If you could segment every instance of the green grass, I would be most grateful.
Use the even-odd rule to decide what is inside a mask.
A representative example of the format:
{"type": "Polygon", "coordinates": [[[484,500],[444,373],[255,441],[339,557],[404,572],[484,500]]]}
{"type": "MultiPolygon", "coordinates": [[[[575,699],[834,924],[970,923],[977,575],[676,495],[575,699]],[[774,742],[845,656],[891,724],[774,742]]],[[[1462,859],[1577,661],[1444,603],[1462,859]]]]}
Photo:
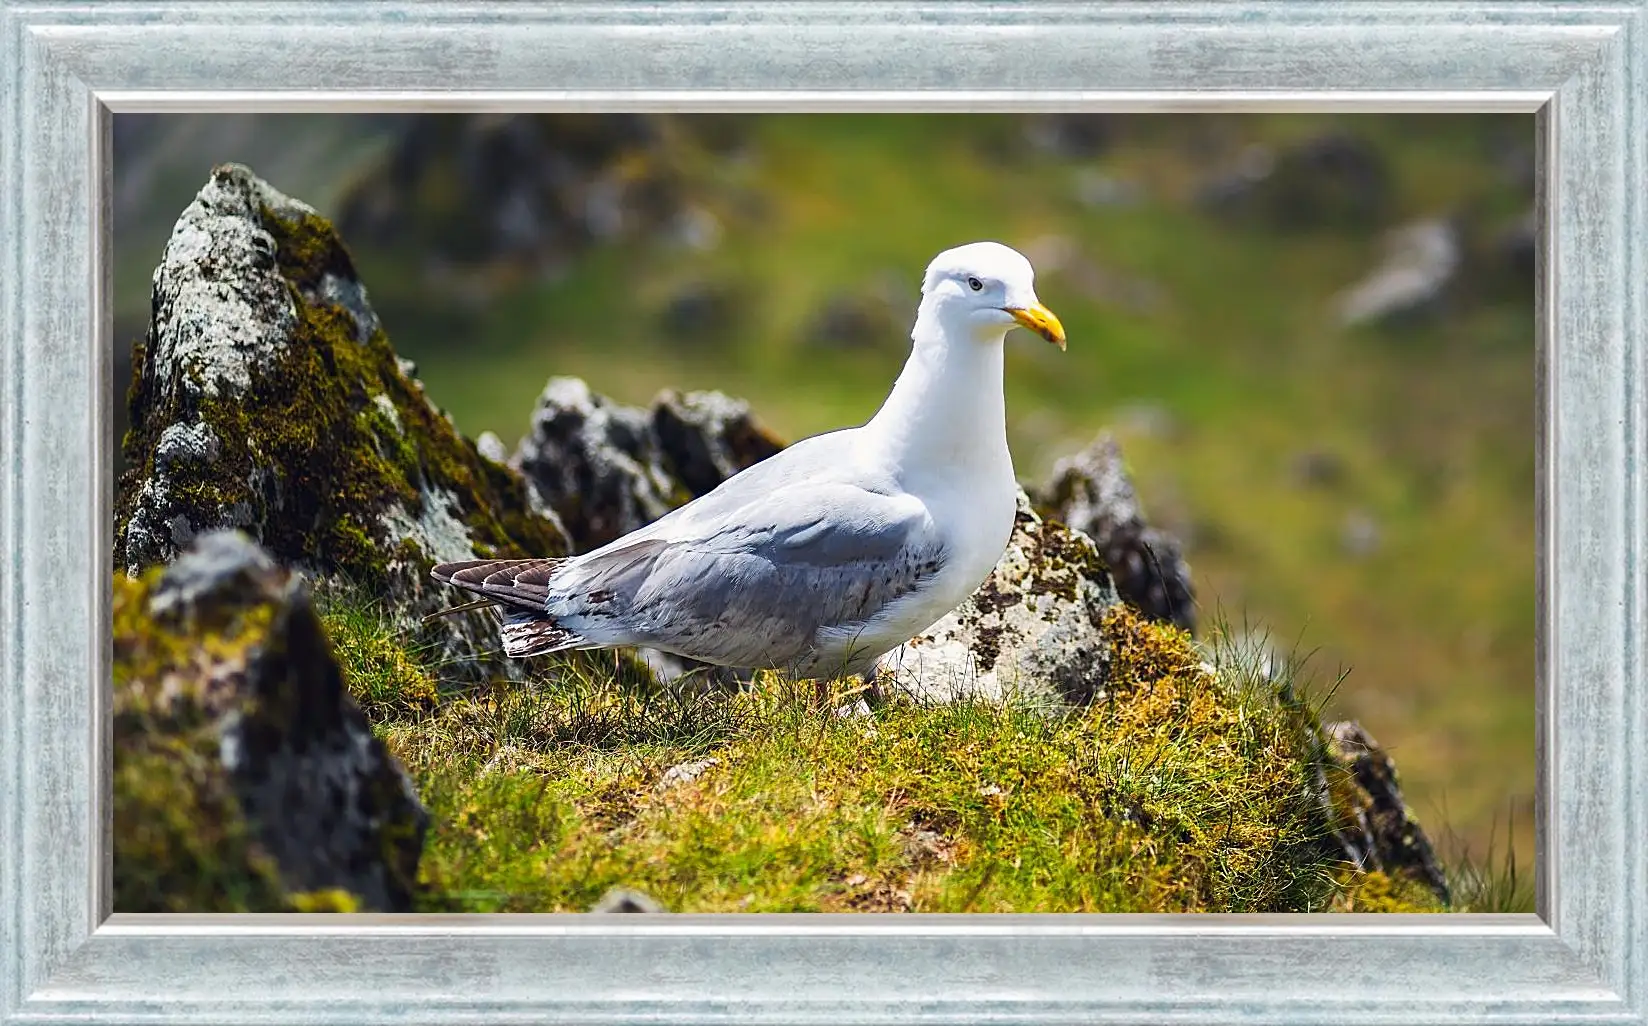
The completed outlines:
{"type": "Polygon", "coordinates": [[[1107,425],[1118,429],[1151,519],[1183,534],[1204,608],[1239,610],[1318,650],[1317,666],[1349,672],[1331,711],[1360,719],[1396,756],[1417,812],[1481,846],[1495,821],[1516,812],[1516,848],[1530,851],[1533,780],[1533,323],[1531,297],[1470,289],[1444,318],[1406,328],[1344,330],[1334,320],[1333,298],[1378,259],[1377,230],[1283,230],[1218,220],[1194,207],[1196,185],[1250,142],[1281,145],[1337,124],[1368,137],[1390,163],[1391,220],[1461,212],[1482,238],[1530,200],[1495,164],[1503,139],[1531,139],[1531,119],[1477,116],[1126,118],[1113,148],[1088,161],[1030,152],[1013,117],[925,115],[750,118],[751,162],[715,164],[685,144],[675,157],[697,201],[721,217],[724,240],[708,253],[637,241],[598,248],[552,281],[520,281],[467,308],[423,281],[414,255],[357,248],[360,266],[398,350],[418,360],[430,392],[470,435],[490,428],[512,443],[546,377],[570,373],[627,402],[645,402],[662,387],[716,388],[750,399],[759,416],[788,438],[862,421],[880,403],[906,352],[899,330],[868,349],[831,350],[805,344],[806,326],[830,297],[875,286],[888,275],[914,293],[922,264],[941,247],[988,236],[1027,248],[1046,235],[1063,236],[1105,282],[1147,282],[1158,301],[1132,306],[1073,271],[1043,270],[1037,290],[1065,322],[1072,342],[1064,355],[1025,336],[1008,339],[1009,433],[1020,475],[1032,480],[1107,425]],[[724,287],[737,297],[726,323],[693,340],[672,336],[661,314],[670,294],[693,281],[724,287]],[[1136,204],[1090,208],[1076,200],[1077,176],[1096,170],[1142,187],[1136,204]],[[1294,460],[1307,449],[1327,450],[1344,468],[1337,483],[1303,486],[1294,477],[1294,460]],[[1355,515],[1377,523],[1380,546],[1366,557],[1347,553],[1340,536],[1355,515]],[[1156,431],[1127,412],[1142,405],[1164,412],[1169,428],[1156,431]]]}
{"type": "Polygon", "coordinates": [[[1519,853],[1514,839],[1519,835],[1514,823],[1506,823],[1503,829],[1496,823],[1490,831],[1487,841],[1478,849],[1457,835],[1441,838],[1453,904],[1462,912],[1529,913],[1536,911],[1536,890],[1532,861],[1519,853]]]}
{"type": "MultiPolygon", "coordinates": [[[[1310,787],[1306,734],[1315,706],[1231,659],[1214,675],[1188,636],[1117,611],[1108,622],[1117,648],[1107,698],[1061,717],[974,702],[926,708],[894,697],[866,715],[837,715],[847,697],[816,684],[766,676],[744,691],[648,686],[610,653],[551,661],[531,681],[445,688],[435,705],[395,702],[383,686],[398,678],[420,693],[431,677],[404,674],[403,654],[390,645],[349,643],[390,636],[373,610],[331,603],[325,613],[352,691],[373,705],[376,731],[410,771],[434,818],[422,862],[421,908],[431,911],[583,911],[614,886],[635,887],[676,911],[1300,911],[1329,909],[1367,881],[1346,881],[1310,787]],[[670,768],[695,763],[701,772],[668,782],[670,768]]],[[[1390,896],[1383,907],[1425,907],[1411,892],[1390,896]]]]}

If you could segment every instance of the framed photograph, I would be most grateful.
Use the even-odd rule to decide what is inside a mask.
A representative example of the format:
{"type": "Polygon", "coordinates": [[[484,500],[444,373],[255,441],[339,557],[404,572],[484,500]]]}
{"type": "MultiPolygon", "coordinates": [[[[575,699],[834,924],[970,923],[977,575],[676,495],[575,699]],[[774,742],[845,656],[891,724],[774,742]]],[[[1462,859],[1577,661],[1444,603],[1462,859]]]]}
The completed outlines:
{"type": "Polygon", "coordinates": [[[1648,681],[1644,681],[1648,5],[1561,3],[425,3],[0,3],[0,886],[0,1022],[1642,1022],[1648,1018],[1648,681]]]}

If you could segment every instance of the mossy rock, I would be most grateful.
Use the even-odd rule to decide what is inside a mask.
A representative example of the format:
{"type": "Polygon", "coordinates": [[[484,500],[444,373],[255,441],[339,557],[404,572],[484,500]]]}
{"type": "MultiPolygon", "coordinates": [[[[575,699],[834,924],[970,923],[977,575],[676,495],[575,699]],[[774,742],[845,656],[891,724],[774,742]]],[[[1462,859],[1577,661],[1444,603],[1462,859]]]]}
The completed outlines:
{"type": "Polygon", "coordinates": [[[1390,894],[1422,894],[1425,901],[1446,906],[1451,899],[1449,882],[1430,839],[1405,802],[1394,760],[1362,726],[1353,720],[1327,724],[1322,730],[1324,772],[1322,782],[1334,808],[1337,834],[1352,862],[1370,874],[1388,877],[1390,894]]]}
{"type": "Polygon", "coordinates": [[[1109,640],[1103,625],[1105,614],[1121,601],[1095,543],[1080,532],[1041,518],[1020,489],[1014,528],[1000,561],[972,596],[928,629],[882,658],[879,665],[883,684],[924,701],[1000,700],[1054,710],[1087,702],[1103,692],[1109,671],[1109,640]]]}
{"type": "Polygon", "coordinates": [[[280,568],[240,533],[208,533],[172,565],[134,578],[114,577],[114,903],[116,911],[235,911],[404,910],[410,907],[428,817],[399,764],[376,738],[348,692],[300,577],[280,568]]]}
{"type": "Polygon", "coordinates": [[[441,116],[410,119],[376,169],[342,195],[339,218],[345,233],[368,244],[439,256],[447,273],[486,289],[517,280],[524,271],[563,264],[600,241],[668,230],[689,203],[683,163],[702,159],[703,147],[693,137],[701,122],[727,119],[645,114],[611,114],[601,117],[565,114],[441,116]]]}
{"type": "MultiPolygon", "coordinates": [[[[130,574],[173,560],[195,535],[223,526],[241,529],[260,542],[278,563],[388,596],[408,621],[435,610],[450,599],[426,578],[433,562],[469,558],[564,555],[568,542],[551,513],[533,501],[518,473],[481,456],[432,402],[390,345],[343,243],[326,219],[236,165],[222,165],[181,216],[154,277],[153,314],[147,337],[138,347],[128,399],[131,426],[122,446],[131,470],[122,479],[116,505],[115,561],[130,574]]],[[[462,617],[442,622],[451,654],[468,655],[492,630],[483,619],[462,617]]]]}
{"type": "Polygon", "coordinates": [[[580,378],[552,377],[542,390],[512,464],[521,469],[538,503],[553,509],[580,551],[590,550],[642,527],[680,505],[709,492],[728,478],[783,449],[784,443],[758,422],[747,403],[716,392],[660,392],[649,409],[627,406],[595,392],[580,378]]]}
{"type": "Polygon", "coordinates": [[[1116,439],[1108,432],[1100,434],[1086,449],[1058,460],[1048,481],[1032,497],[1038,511],[1087,535],[1094,541],[1122,599],[1154,619],[1194,632],[1196,620],[1195,595],[1190,572],[1178,540],[1146,522],[1131,478],[1116,439]]]}

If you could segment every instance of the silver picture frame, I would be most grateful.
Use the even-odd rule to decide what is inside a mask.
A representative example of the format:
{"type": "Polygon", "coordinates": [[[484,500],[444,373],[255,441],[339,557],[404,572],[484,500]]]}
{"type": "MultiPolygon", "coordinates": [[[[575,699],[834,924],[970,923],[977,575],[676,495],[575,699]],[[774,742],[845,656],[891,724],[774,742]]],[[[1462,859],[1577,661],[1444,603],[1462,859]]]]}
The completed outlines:
{"type": "Polygon", "coordinates": [[[1253,0],[1130,3],[740,2],[695,3],[139,0],[100,2],[0,0],[0,912],[0,1023],[854,1023],[1648,1023],[1648,684],[1644,681],[1648,570],[1648,2],[1253,0]],[[115,111],[410,110],[1495,110],[1535,114],[1538,172],[1537,491],[1538,913],[1529,915],[1105,916],[1100,915],[111,916],[109,723],[111,526],[110,123],[115,111]]]}

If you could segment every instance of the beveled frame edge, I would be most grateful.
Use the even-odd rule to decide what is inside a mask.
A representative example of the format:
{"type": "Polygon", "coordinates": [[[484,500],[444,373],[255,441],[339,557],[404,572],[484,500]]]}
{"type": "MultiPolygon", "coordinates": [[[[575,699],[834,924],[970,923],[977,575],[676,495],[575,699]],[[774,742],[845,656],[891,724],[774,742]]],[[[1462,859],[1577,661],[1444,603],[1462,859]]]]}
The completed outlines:
{"type": "Polygon", "coordinates": [[[1632,844],[1648,834],[1648,700],[1642,677],[1645,220],[1648,72],[1642,3],[1132,3],[1092,10],[1078,4],[701,4],[209,3],[0,4],[0,551],[0,843],[0,1021],[357,1021],[824,1021],[1643,1022],[1648,942],[1648,869],[1632,844]],[[839,109],[1307,109],[1478,108],[1538,110],[1542,250],[1538,282],[1540,917],[820,917],[180,917],[110,917],[106,819],[109,526],[108,128],[111,109],[478,107],[773,109],[818,100],[839,109]],[[294,62],[318,88],[283,92],[294,62]]]}

